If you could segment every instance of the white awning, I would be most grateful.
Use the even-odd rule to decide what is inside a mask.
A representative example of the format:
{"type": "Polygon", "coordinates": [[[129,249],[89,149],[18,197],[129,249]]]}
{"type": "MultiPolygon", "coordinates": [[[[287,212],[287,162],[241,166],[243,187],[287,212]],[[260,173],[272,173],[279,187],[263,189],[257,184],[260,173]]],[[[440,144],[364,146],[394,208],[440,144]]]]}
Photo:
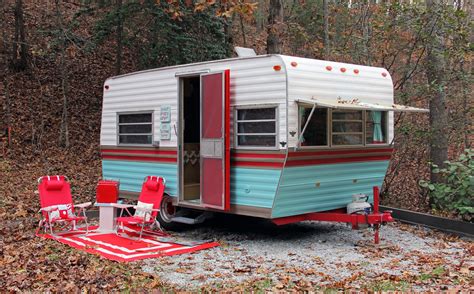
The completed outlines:
{"type": "Polygon", "coordinates": [[[358,99],[350,99],[346,100],[341,98],[331,99],[312,98],[310,99],[296,99],[297,103],[311,106],[316,105],[316,106],[332,108],[336,109],[369,110],[383,111],[414,112],[429,112],[428,109],[419,108],[408,106],[395,104],[379,103],[372,103],[364,102],[358,99]]]}

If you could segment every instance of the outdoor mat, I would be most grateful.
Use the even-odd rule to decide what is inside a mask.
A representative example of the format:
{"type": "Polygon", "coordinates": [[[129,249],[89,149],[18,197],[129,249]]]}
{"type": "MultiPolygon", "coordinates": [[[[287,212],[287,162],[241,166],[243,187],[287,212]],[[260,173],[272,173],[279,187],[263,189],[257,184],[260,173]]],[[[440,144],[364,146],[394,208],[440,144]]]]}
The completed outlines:
{"type": "Polygon", "coordinates": [[[144,231],[142,239],[138,241],[139,231],[139,227],[131,226],[125,226],[126,234],[122,233],[118,235],[114,233],[98,233],[93,231],[98,228],[90,225],[88,234],[80,230],[61,234],[55,234],[55,236],[48,234],[36,234],[41,237],[56,240],[62,243],[86,252],[97,254],[108,259],[121,262],[127,262],[150,258],[175,255],[187,253],[219,246],[219,243],[208,240],[196,241],[198,240],[188,240],[180,238],[175,238],[165,233],[158,232],[144,231]]]}

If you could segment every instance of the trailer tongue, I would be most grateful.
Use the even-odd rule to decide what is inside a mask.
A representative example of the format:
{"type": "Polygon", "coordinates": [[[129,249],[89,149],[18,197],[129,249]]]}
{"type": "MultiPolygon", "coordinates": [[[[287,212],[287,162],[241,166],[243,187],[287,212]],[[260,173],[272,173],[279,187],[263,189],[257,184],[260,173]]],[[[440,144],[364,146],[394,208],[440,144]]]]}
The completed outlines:
{"type": "Polygon", "coordinates": [[[353,229],[359,229],[361,225],[367,225],[373,227],[374,231],[374,243],[379,244],[379,227],[389,222],[393,222],[394,220],[391,215],[391,211],[379,212],[379,189],[376,185],[373,188],[373,195],[374,199],[373,210],[364,210],[366,211],[351,214],[347,213],[345,209],[340,209],[323,212],[311,213],[293,216],[278,218],[271,220],[278,225],[282,225],[304,221],[315,221],[338,222],[351,224],[353,229]]]}

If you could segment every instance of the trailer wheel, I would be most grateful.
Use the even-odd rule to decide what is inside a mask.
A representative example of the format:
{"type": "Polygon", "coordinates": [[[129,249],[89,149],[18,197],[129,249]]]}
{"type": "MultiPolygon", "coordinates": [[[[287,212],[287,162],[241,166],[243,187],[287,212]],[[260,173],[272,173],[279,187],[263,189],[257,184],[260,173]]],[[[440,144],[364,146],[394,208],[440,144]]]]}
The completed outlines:
{"type": "Polygon", "coordinates": [[[160,205],[160,210],[158,216],[157,214],[157,219],[161,226],[166,230],[178,230],[184,226],[180,223],[172,222],[172,218],[175,217],[179,209],[178,207],[173,205],[172,199],[169,195],[164,195],[160,205]]]}

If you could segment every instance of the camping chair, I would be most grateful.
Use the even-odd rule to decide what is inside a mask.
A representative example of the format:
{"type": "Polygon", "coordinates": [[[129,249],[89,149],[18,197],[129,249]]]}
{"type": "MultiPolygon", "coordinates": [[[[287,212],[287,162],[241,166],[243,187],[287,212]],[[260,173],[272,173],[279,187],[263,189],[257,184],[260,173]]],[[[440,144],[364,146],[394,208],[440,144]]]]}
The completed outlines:
{"type": "Polygon", "coordinates": [[[164,178],[155,176],[147,176],[142,185],[142,189],[138,199],[137,205],[121,204],[113,204],[114,207],[121,209],[120,215],[116,220],[116,232],[119,236],[119,228],[123,232],[125,232],[124,224],[128,224],[137,225],[141,227],[139,238],[138,240],[141,240],[143,232],[145,226],[149,226],[151,230],[155,227],[161,230],[161,227],[156,218],[159,211],[165,188],[165,184],[166,182],[164,178]],[[133,217],[128,208],[135,208],[135,213],[133,217]],[[123,216],[123,211],[127,212],[128,216],[123,216]]]}
{"type": "Polygon", "coordinates": [[[72,199],[70,185],[66,176],[43,176],[38,179],[38,187],[40,198],[41,209],[38,211],[42,213],[42,218],[39,223],[38,232],[42,227],[46,233],[47,228],[54,237],[53,226],[56,223],[65,223],[72,224],[72,231],[76,230],[76,223],[79,221],[84,221],[86,225],[86,235],[88,232],[88,226],[87,217],[85,213],[85,208],[91,205],[91,202],[82,203],[74,206],[72,199]],[[83,216],[77,216],[75,213],[75,208],[79,208],[83,216]]]}

